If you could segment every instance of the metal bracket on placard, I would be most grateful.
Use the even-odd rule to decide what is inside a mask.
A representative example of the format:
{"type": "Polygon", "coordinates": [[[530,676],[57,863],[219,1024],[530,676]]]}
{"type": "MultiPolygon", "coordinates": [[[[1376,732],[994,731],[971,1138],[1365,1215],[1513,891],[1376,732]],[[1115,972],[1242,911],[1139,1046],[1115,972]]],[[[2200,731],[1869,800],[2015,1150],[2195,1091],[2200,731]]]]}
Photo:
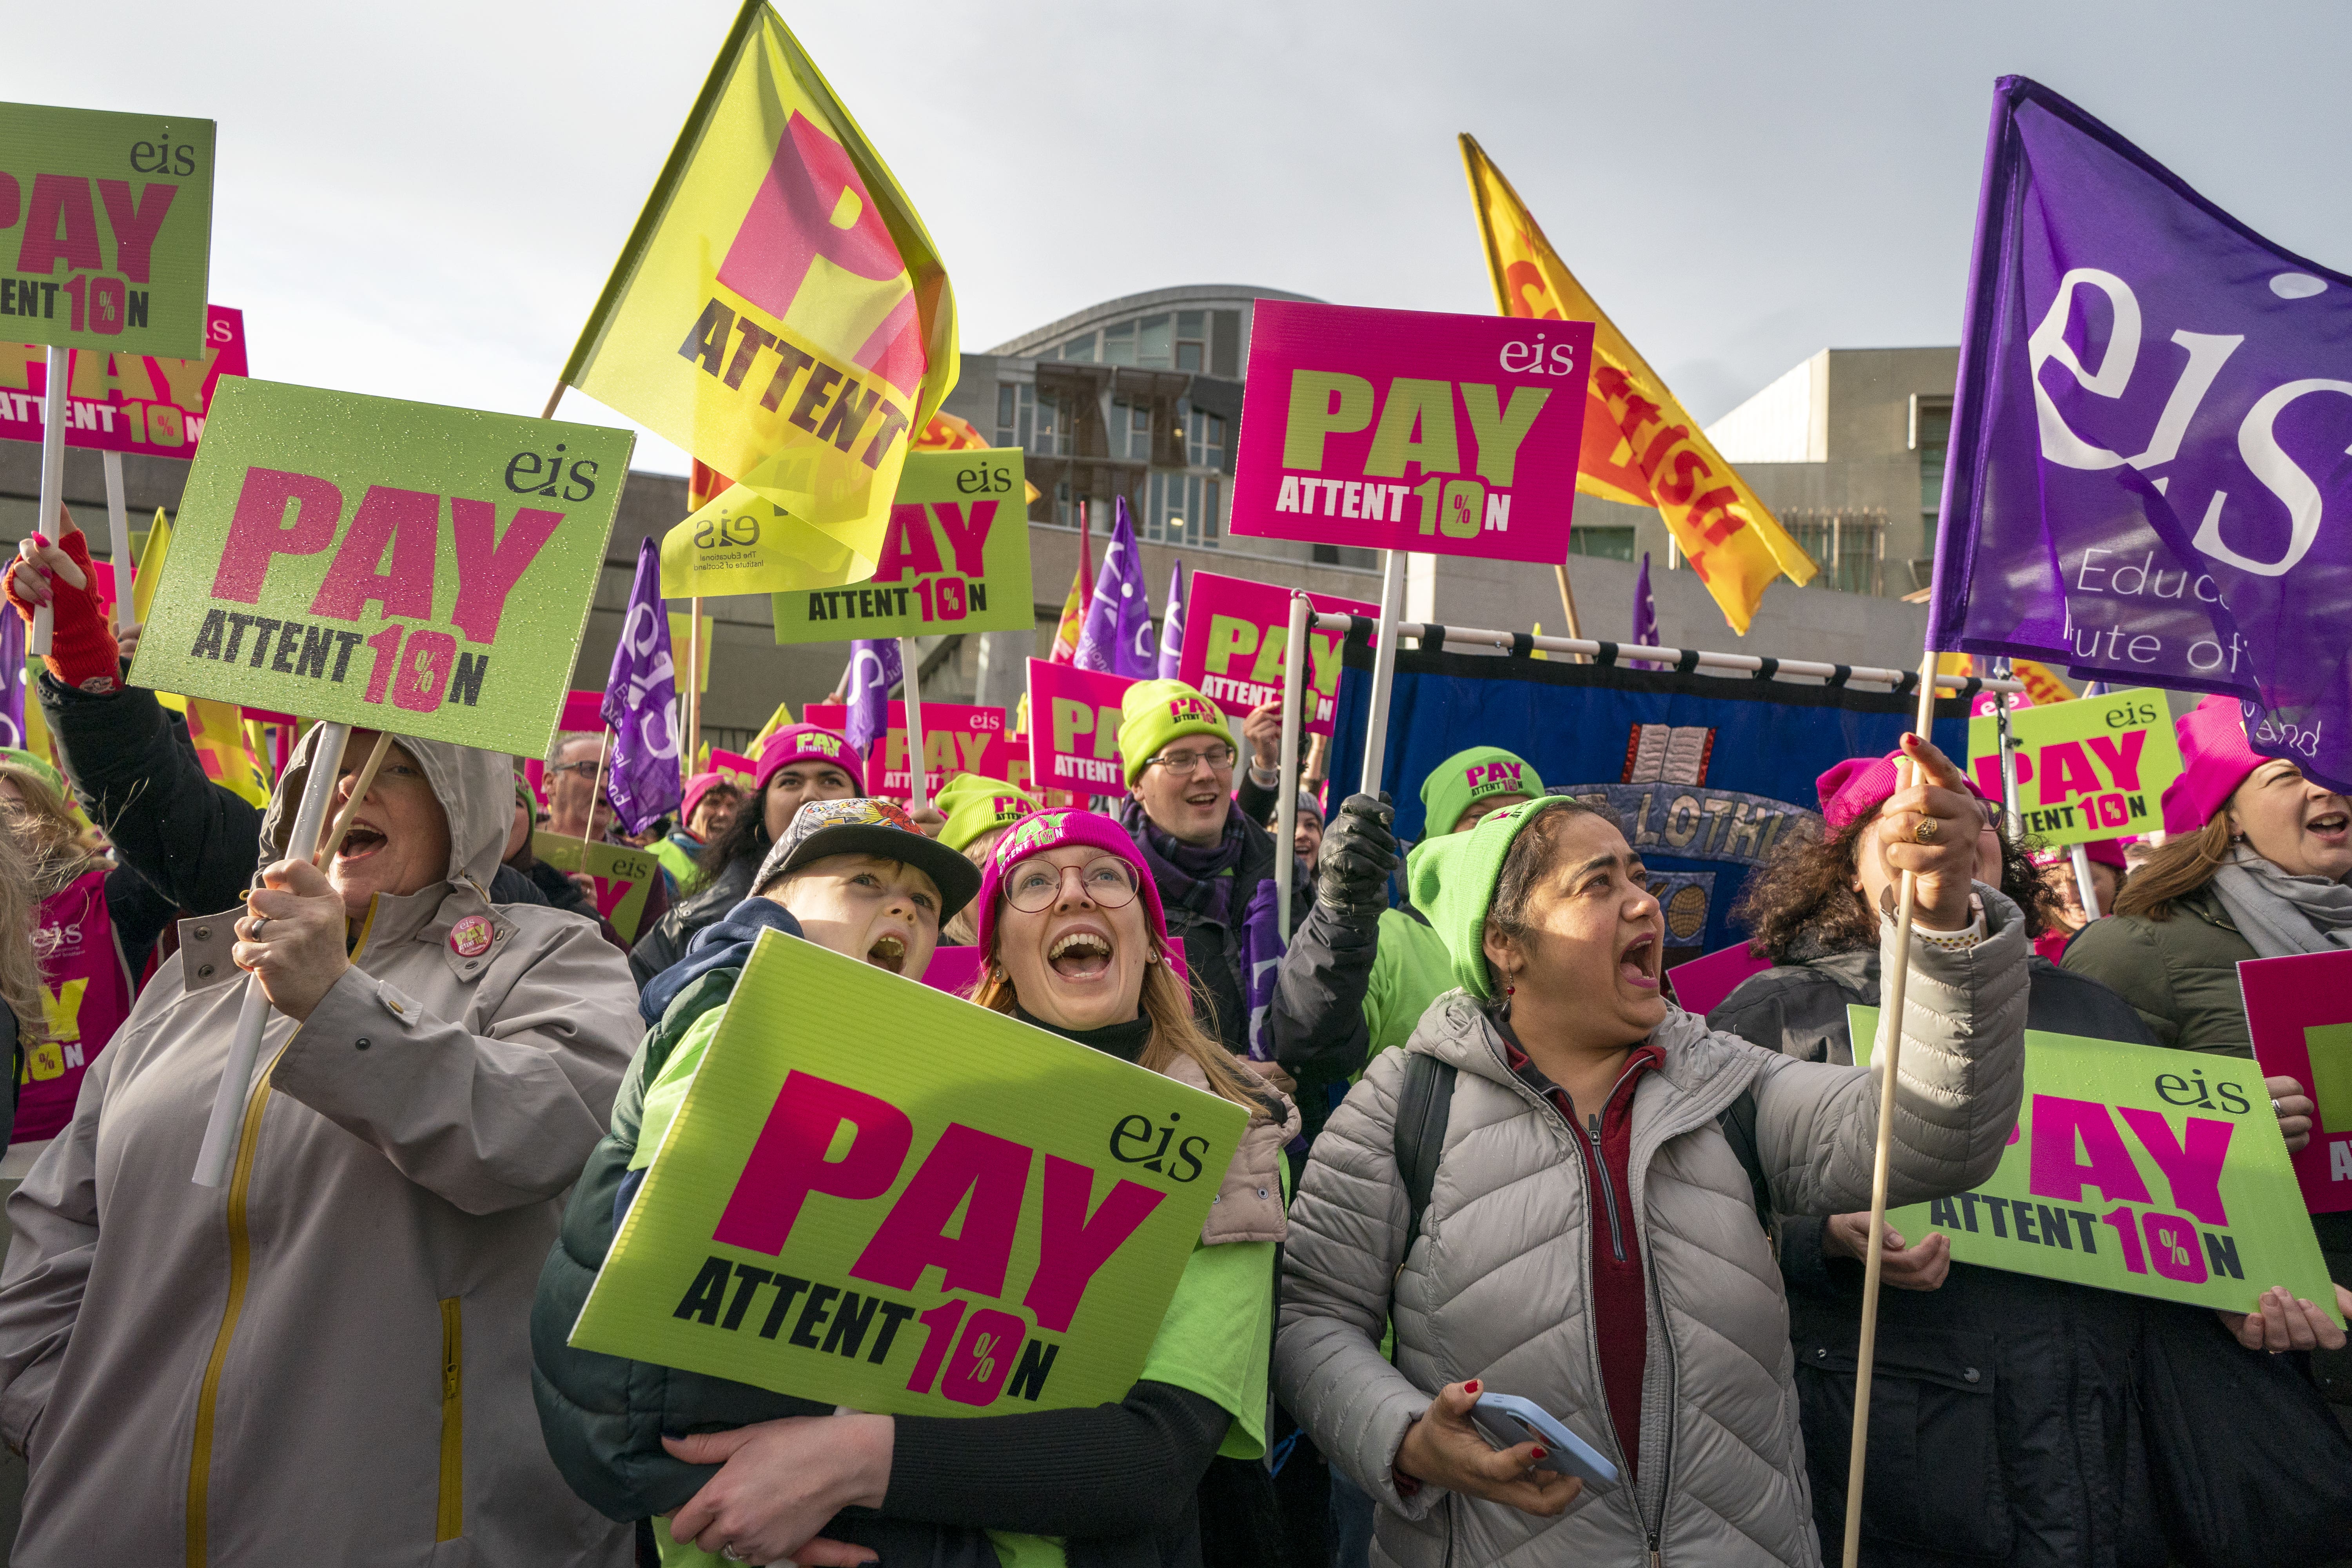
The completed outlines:
{"type": "Polygon", "coordinates": [[[1675,673],[1686,675],[1695,672],[1697,668],[1700,656],[1696,650],[1681,650],[1675,664],[1675,673]]]}
{"type": "Polygon", "coordinates": [[[1759,658],[1758,668],[1753,673],[1753,679],[1759,681],[1769,681],[1776,678],[1780,664],[1777,658],[1763,657],[1759,658]]]}
{"type": "Polygon", "coordinates": [[[1615,668],[1618,657],[1618,644],[1612,641],[1603,640],[1597,643],[1594,656],[1596,663],[1602,668],[1615,668]]]}

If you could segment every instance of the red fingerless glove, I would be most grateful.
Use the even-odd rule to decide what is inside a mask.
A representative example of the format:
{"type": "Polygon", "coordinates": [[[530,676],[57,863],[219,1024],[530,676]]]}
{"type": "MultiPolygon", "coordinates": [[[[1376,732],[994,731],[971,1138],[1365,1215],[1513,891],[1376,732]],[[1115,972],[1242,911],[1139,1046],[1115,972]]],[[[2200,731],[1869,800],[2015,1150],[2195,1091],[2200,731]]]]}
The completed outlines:
{"type": "MultiPolygon", "coordinates": [[[[121,689],[120,647],[114,636],[109,631],[101,606],[90,588],[76,589],[60,576],[49,575],[53,615],[51,648],[44,662],[52,676],[68,687],[93,693],[111,692],[121,689]]],[[[55,541],[81,572],[87,584],[95,580],[85,535],[76,529],[55,541]]],[[[24,563],[19,558],[0,579],[0,589],[28,624],[33,619],[36,607],[18,595],[16,577],[24,563]]]]}

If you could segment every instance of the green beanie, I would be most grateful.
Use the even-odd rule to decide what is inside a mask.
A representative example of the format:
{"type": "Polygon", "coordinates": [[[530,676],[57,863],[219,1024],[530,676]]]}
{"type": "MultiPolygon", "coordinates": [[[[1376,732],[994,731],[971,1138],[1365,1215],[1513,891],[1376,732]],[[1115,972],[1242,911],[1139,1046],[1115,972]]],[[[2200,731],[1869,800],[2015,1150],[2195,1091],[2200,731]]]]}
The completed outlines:
{"type": "Polygon", "coordinates": [[[1008,782],[969,773],[957,776],[940,788],[933,802],[947,820],[938,837],[945,847],[961,852],[986,832],[1008,825],[1039,809],[1034,799],[1008,782]]]}
{"type": "Polygon", "coordinates": [[[1504,810],[1490,813],[1467,832],[1424,838],[1407,858],[1408,884],[1412,903],[1426,916],[1452,955],[1454,977],[1474,997],[1490,999],[1492,984],[1483,949],[1484,928],[1506,856],[1518,833],[1546,809],[1573,804],[1565,796],[1541,796],[1504,810]]]}
{"type": "Polygon", "coordinates": [[[51,763],[28,751],[12,747],[0,747],[0,761],[26,769],[45,782],[71,805],[73,797],[61,774],[51,763]]]}
{"type": "Polygon", "coordinates": [[[1419,794],[1425,808],[1424,837],[1450,835],[1465,812],[1475,802],[1499,794],[1518,794],[1532,797],[1543,795],[1546,788],[1533,766],[1513,752],[1496,747],[1486,746],[1466,749],[1444,761],[1426,777],[1419,794]]]}
{"type": "Polygon", "coordinates": [[[1186,735],[1203,734],[1231,743],[1234,739],[1222,710],[1195,689],[1173,679],[1136,682],[1126,690],[1122,700],[1118,743],[1128,785],[1132,788],[1147,763],[1170,743],[1186,735]]]}

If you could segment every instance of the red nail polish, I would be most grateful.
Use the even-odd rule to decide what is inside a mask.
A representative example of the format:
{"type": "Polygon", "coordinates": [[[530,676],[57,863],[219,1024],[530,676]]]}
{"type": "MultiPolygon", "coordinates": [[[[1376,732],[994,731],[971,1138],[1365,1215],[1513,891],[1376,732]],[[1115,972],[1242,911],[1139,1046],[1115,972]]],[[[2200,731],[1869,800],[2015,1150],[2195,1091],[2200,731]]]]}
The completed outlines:
{"type": "Polygon", "coordinates": [[[1465,1384],[1465,1393],[1474,1396],[1479,1394],[1481,1387],[1479,1380],[1472,1380],[1465,1384]]]}
{"type": "Polygon", "coordinates": [[[1540,1461],[1548,1458],[1548,1450],[1539,1445],[1533,1449],[1531,1458],[1536,1461],[1540,1461]]]}

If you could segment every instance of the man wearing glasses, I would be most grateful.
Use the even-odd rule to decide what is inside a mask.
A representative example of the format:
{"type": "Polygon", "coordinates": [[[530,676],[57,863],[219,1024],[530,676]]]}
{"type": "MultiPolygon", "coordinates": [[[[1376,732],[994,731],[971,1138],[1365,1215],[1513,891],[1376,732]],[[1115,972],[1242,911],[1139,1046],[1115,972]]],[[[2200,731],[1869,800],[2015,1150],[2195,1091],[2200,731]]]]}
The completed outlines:
{"type": "Polygon", "coordinates": [[[1236,748],[1222,711],[1196,689],[1174,679],[1137,682],[1125,694],[1118,743],[1129,795],[1119,807],[1119,819],[1142,850],[1165,910],[1170,935],[1181,941],[1197,996],[1205,995],[1215,1016],[1202,1021],[1231,1050],[1266,1058],[1271,1053],[1259,1036],[1283,946],[1275,897],[1277,847],[1269,834],[1234,806],[1236,748]]]}
{"type": "MultiPolygon", "coordinates": [[[[592,731],[560,732],[547,760],[544,783],[549,809],[548,831],[555,836],[626,846],[629,842],[615,832],[616,816],[603,787],[610,782],[610,761],[602,733],[592,731]]],[[[636,931],[646,931],[667,911],[671,901],[663,879],[656,877],[649,887],[646,902],[639,916],[636,931]]],[[[594,879],[576,873],[570,879],[594,908],[596,894],[594,879]]],[[[617,941],[626,951],[628,933],[616,932],[607,922],[608,940],[617,941]]]]}

